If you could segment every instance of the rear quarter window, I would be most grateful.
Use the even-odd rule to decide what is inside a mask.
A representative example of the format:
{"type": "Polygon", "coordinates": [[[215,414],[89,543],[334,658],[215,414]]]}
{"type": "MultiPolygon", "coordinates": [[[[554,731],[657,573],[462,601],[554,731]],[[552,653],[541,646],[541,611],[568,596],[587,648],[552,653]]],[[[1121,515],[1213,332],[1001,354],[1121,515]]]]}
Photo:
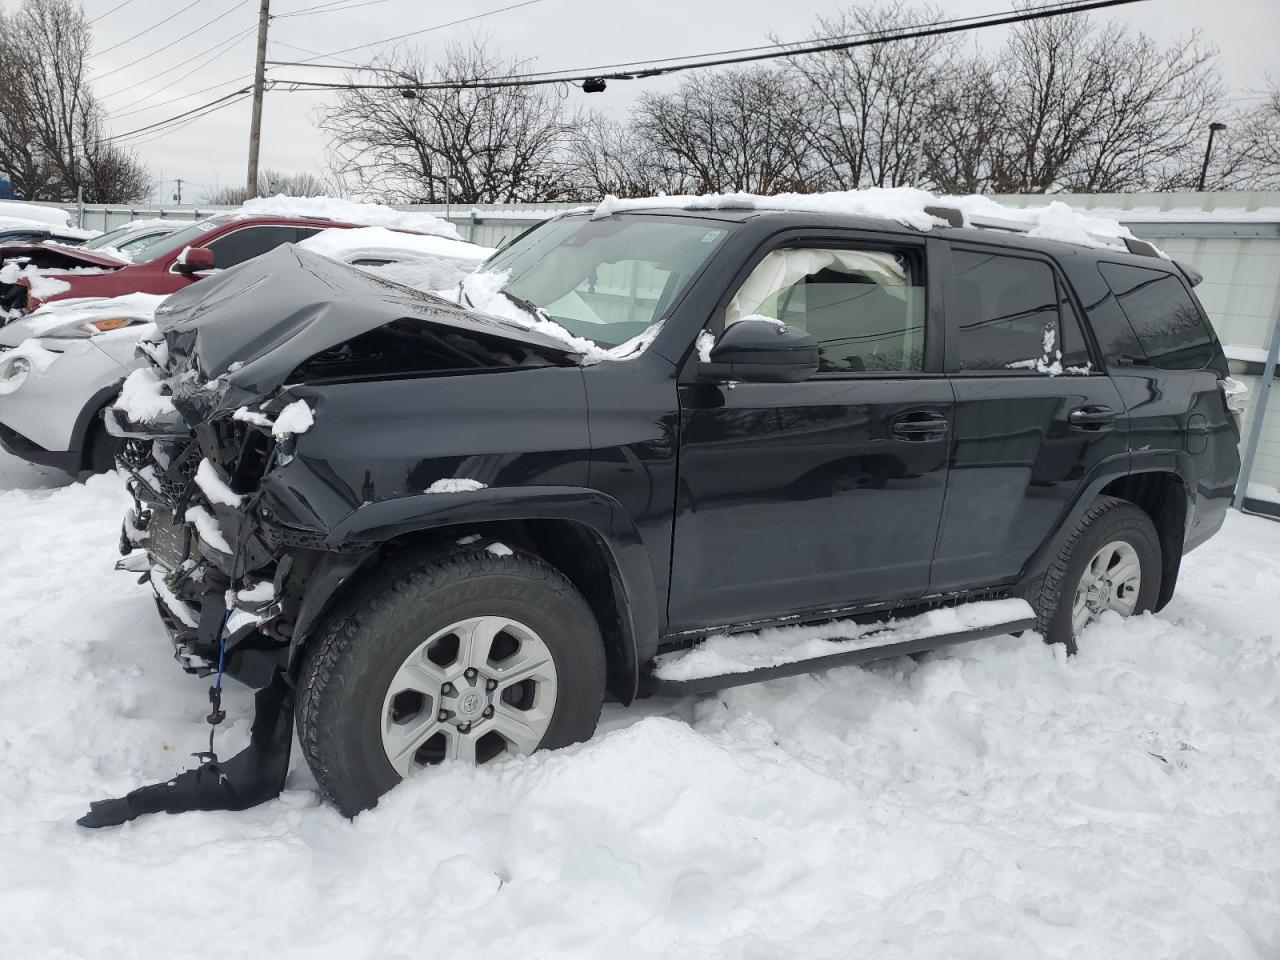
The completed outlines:
{"type": "Polygon", "coordinates": [[[1104,262],[1099,264],[1099,269],[1133,331],[1150,365],[1159,369],[1188,370],[1204,368],[1215,358],[1216,348],[1213,334],[1187,289],[1179,278],[1167,272],[1142,267],[1104,262]]]}

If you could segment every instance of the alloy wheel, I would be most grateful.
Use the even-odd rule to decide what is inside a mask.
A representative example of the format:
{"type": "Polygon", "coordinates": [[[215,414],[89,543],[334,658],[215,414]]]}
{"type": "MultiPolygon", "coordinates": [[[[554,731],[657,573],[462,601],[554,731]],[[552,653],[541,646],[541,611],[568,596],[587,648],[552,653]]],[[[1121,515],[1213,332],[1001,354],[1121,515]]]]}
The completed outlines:
{"type": "Polygon", "coordinates": [[[415,768],[449,759],[483,763],[502,755],[522,755],[534,752],[542,740],[553,716],[557,690],[556,668],[549,647],[530,627],[508,617],[485,616],[459,621],[431,635],[410,653],[393,677],[385,695],[381,715],[381,739],[387,759],[401,777],[407,777],[415,768]]]}
{"type": "Polygon", "coordinates": [[[1122,616],[1129,616],[1135,611],[1142,584],[1141,561],[1134,547],[1126,541],[1116,540],[1107,543],[1097,551],[1086,566],[1075,594],[1072,611],[1073,634],[1078,635],[1088,623],[1094,620],[1105,610],[1114,610],[1122,616]]]}

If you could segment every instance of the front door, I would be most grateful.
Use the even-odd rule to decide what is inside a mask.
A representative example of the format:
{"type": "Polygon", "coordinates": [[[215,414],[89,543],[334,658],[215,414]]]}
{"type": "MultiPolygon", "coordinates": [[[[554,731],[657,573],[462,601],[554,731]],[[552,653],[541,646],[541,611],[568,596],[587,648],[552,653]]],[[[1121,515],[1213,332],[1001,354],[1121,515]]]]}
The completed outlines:
{"type": "Polygon", "coordinates": [[[927,341],[942,317],[927,282],[926,245],[824,242],[800,241],[765,251],[710,326],[713,333],[740,319],[763,316],[806,330],[821,346],[820,372],[799,384],[697,382],[695,370],[680,387],[680,452],[669,618],[672,631],[731,624],[925,593],[944,496],[952,389],[941,373],[941,345],[927,341]]]}
{"type": "Polygon", "coordinates": [[[1034,552],[1054,530],[1086,476],[1099,461],[1127,452],[1125,405],[1111,379],[1103,372],[1084,334],[1069,290],[1049,260],[995,248],[956,246],[951,251],[955,281],[947,337],[947,361],[956,395],[947,497],[930,586],[937,592],[1014,580],[1034,552]]]}

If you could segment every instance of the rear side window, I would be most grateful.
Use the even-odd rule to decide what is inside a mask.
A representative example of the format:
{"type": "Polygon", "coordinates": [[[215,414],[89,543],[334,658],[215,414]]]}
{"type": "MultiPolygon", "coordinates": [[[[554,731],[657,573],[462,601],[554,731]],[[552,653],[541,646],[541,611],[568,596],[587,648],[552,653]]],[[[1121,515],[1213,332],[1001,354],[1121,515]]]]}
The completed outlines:
{"type": "Polygon", "coordinates": [[[1215,352],[1212,334],[1186,288],[1176,276],[1162,271],[1112,263],[1099,263],[1099,269],[1134,331],[1151,365],[1163,369],[1202,369],[1213,359],[1215,352]]]}
{"type": "Polygon", "coordinates": [[[1056,282],[1053,269],[1044,261],[969,250],[952,250],[957,287],[958,319],[956,354],[960,371],[1024,371],[1050,374],[1090,372],[1088,356],[1076,313],[1056,282]]]}

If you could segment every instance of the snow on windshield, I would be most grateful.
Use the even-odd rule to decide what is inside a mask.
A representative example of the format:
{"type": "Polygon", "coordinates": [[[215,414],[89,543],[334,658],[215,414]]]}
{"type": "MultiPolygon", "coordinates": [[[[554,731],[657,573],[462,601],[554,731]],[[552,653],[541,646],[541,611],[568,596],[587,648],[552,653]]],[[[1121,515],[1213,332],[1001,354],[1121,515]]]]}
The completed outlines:
{"type": "Polygon", "coordinates": [[[300,247],[360,268],[394,282],[428,292],[454,287],[480,264],[494,253],[493,249],[468,242],[439,236],[412,233],[380,227],[363,227],[354,229],[336,228],[321,231],[299,243],[300,247]]]}
{"type": "Polygon", "coordinates": [[[283,216],[320,218],[364,226],[379,226],[393,229],[408,230],[453,239],[461,239],[455,225],[439,217],[425,212],[402,211],[385,205],[356,202],[328,197],[288,197],[280,195],[274,197],[249,200],[239,209],[242,216],[283,216]]]}

